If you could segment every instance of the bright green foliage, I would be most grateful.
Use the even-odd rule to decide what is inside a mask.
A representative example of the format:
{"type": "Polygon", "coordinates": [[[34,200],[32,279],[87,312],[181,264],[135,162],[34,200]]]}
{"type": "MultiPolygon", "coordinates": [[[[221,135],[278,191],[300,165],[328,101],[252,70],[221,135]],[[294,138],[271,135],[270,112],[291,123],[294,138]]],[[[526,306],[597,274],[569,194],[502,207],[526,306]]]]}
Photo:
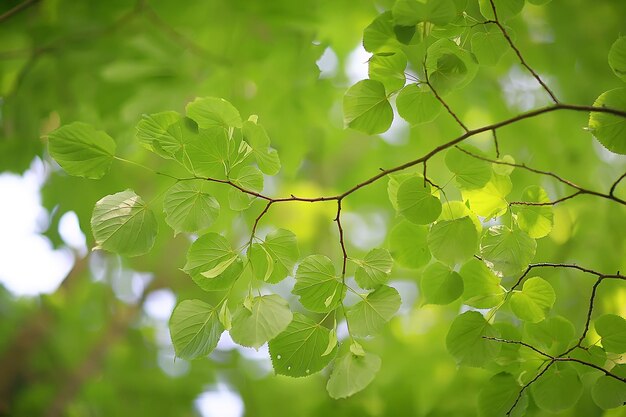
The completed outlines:
{"type": "Polygon", "coordinates": [[[554,304],[556,297],[554,290],[549,282],[539,277],[533,277],[526,280],[521,291],[516,291],[512,294],[510,302],[511,308],[517,317],[523,320],[535,323],[541,321],[545,318],[547,312],[551,309],[554,304]]]}
{"type": "Polygon", "coordinates": [[[422,2],[413,0],[397,0],[392,10],[395,23],[404,26],[411,26],[421,22],[429,22],[438,25],[444,25],[453,21],[457,15],[457,11],[453,0],[426,0],[422,2]]]}
{"type": "Polygon", "coordinates": [[[495,307],[503,301],[505,292],[501,285],[499,280],[483,261],[476,259],[472,259],[463,265],[460,271],[464,286],[463,299],[464,303],[473,307],[480,308],[488,308],[495,307]]]}
{"type": "Polygon", "coordinates": [[[481,254],[485,260],[493,264],[493,269],[505,276],[511,276],[521,271],[528,266],[534,257],[536,249],[536,241],[519,229],[511,229],[502,225],[490,227],[483,236],[480,243],[480,248],[481,254]]]}
{"type": "Polygon", "coordinates": [[[103,198],[96,203],[91,220],[91,227],[98,248],[128,256],[135,256],[142,255],[150,251],[154,243],[158,229],[157,221],[153,213],[140,197],[131,190],[126,190],[103,198]]]}
{"type": "Polygon", "coordinates": [[[399,90],[404,86],[406,79],[404,72],[407,62],[406,56],[401,52],[395,52],[391,53],[375,54],[369,60],[368,72],[370,80],[376,80],[382,82],[387,92],[391,92],[399,90]]]}
{"type": "Polygon", "coordinates": [[[408,220],[416,224],[421,225],[427,224],[432,222],[438,218],[441,212],[441,203],[439,199],[432,194],[431,186],[418,176],[412,176],[401,183],[397,191],[397,202],[398,212],[408,220]]]}
{"type": "MultiPolygon", "coordinates": [[[[592,397],[595,403],[602,409],[607,409],[616,408],[622,406],[626,403],[626,384],[606,375],[602,375],[595,383],[591,391],[592,397]]],[[[616,364],[611,370],[612,373],[622,378],[626,378],[626,365],[622,364],[616,364]]]]}
{"type": "Polygon", "coordinates": [[[289,308],[288,302],[278,295],[273,294],[271,295],[261,296],[252,298],[249,306],[242,304],[238,307],[232,319],[232,329],[230,329],[230,335],[235,342],[243,346],[247,346],[258,348],[266,342],[273,339],[279,334],[284,331],[292,320],[293,316],[289,308]]]}
{"type": "Polygon", "coordinates": [[[477,233],[481,233],[483,228],[481,223],[477,216],[464,204],[460,201],[448,201],[442,205],[442,211],[439,220],[453,220],[465,217],[469,217],[472,222],[476,228],[477,233]]]}
{"type": "Polygon", "coordinates": [[[423,86],[419,86],[416,84],[409,84],[402,89],[397,96],[396,101],[397,110],[400,116],[412,125],[416,125],[431,122],[441,113],[443,106],[429,89],[423,86]]]}
{"type": "Polygon", "coordinates": [[[464,286],[462,277],[456,271],[452,271],[449,267],[439,262],[435,262],[427,267],[424,271],[420,283],[420,287],[426,303],[435,304],[448,304],[454,301],[460,297],[464,290],[464,286]]]}
{"type": "MultiPolygon", "coordinates": [[[[532,238],[537,239],[545,236],[551,231],[553,224],[553,208],[549,205],[540,206],[538,205],[520,205],[517,211],[517,223],[520,229],[528,234],[532,238]]],[[[535,185],[525,188],[522,194],[522,201],[533,203],[550,203],[550,199],[544,189],[538,186],[535,185]]]]}
{"type": "Polygon", "coordinates": [[[212,225],[219,214],[220,210],[220,206],[218,201],[205,190],[208,188],[207,182],[191,181],[177,183],[169,189],[165,195],[163,205],[167,223],[174,229],[175,233],[186,232],[196,232],[206,229],[212,225]]]}
{"type": "Polygon", "coordinates": [[[143,115],[142,120],[136,125],[136,136],[140,143],[148,149],[158,154],[163,157],[171,157],[168,153],[163,151],[160,144],[166,140],[160,138],[164,136],[168,137],[171,136],[168,130],[171,125],[180,120],[181,116],[177,112],[171,111],[162,112],[150,115],[143,115]]]}
{"type": "Polygon", "coordinates": [[[623,317],[612,314],[606,314],[596,319],[594,323],[596,331],[602,338],[602,346],[609,352],[620,354],[626,352],[626,321],[623,317]]]}
{"type": "Polygon", "coordinates": [[[615,75],[622,79],[622,81],[626,81],[626,36],[620,36],[613,44],[609,50],[608,59],[609,64],[615,75]]]}
{"type": "Polygon", "coordinates": [[[312,311],[319,312],[327,312],[336,308],[342,301],[345,295],[346,289],[340,278],[337,274],[331,260],[327,257],[322,255],[310,255],[303,260],[298,267],[295,277],[296,283],[293,290],[293,294],[298,296],[301,303],[304,307],[312,311]]]}
{"type": "Polygon", "coordinates": [[[371,53],[382,52],[388,52],[391,48],[397,44],[395,37],[392,19],[392,11],[387,11],[377,16],[371,24],[364,29],[363,38],[363,45],[366,50],[371,53]]]}
{"type": "Polygon", "coordinates": [[[393,259],[386,249],[379,248],[371,250],[362,260],[353,260],[358,266],[355,273],[355,279],[360,287],[366,289],[374,289],[387,282],[393,265],[393,259]]]}
{"type": "Polygon", "coordinates": [[[455,43],[448,39],[440,39],[429,47],[425,65],[429,80],[433,87],[438,93],[443,94],[448,92],[453,89],[459,89],[469,84],[476,75],[478,70],[478,66],[473,55],[467,51],[461,48],[455,43]]]}
{"type": "Polygon", "coordinates": [[[186,106],[187,115],[197,123],[200,128],[209,128],[217,126],[227,129],[232,127],[241,128],[242,124],[241,116],[235,107],[231,103],[221,98],[208,97],[204,98],[197,98],[186,106]]]}
{"type": "Polygon", "coordinates": [[[270,140],[264,128],[260,125],[256,123],[256,120],[248,120],[243,122],[242,133],[246,141],[251,147],[259,168],[264,174],[271,175],[277,174],[281,166],[277,151],[270,147],[270,140]]]}
{"type": "Polygon", "coordinates": [[[311,319],[299,313],[295,313],[291,322],[286,330],[269,342],[269,348],[274,370],[278,374],[294,377],[305,377],[320,371],[329,364],[336,354],[337,347],[332,348],[330,353],[324,352],[329,344],[330,331],[311,319]]]}
{"type": "Polygon", "coordinates": [[[554,354],[560,354],[571,345],[575,336],[575,329],[572,323],[567,319],[561,316],[549,317],[543,321],[535,324],[529,323],[525,323],[524,330],[529,339],[533,344],[554,354]]]}
{"type": "Polygon", "coordinates": [[[390,244],[390,253],[394,260],[400,265],[409,268],[417,269],[427,264],[431,258],[431,253],[427,242],[428,230],[425,226],[416,225],[405,220],[401,220],[391,231],[389,236],[390,244]]]}
{"type": "Polygon", "coordinates": [[[472,36],[471,41],[471,48],[477,59],[481,65],[493,66],[497,64],[509,47],[509,46],[501,31],[496,27],[492,25],[483,27],[472,36]]]}
{"type": "Polygon", "coordinates": [[[371,353],[367,353],[363,356],[358,356],[349,351],[336,359],[334,367],[327,384],[327,390],[330,396],[336,399],[348,397],[362,390],[369,385],[380,368],[381,364],[381,360],[379,356],[371,353]]]}
{"type": "MultiPolygon", "coordinates": [[[[520,13],[524,6],[524,0],[493,0],[496,9],[498,19],[507,20],[520,13]]],[[[480,11],[483,16],[488,19],[495,19],[491,2],[492,0],[479,0],[480,11]]]]}
{"type": "Polygon", "coordinates": [[[227,289],[239,276],[243,269],[243,263],[238,255],[231,247],[228,241],[222,236],[216,233],[209,233],[199,237],[191,246],[187,254],[187,261],[183,269],[200,287],[206,291],[220,290],[227,289]]]}
{"type": "Polygon", "coordinates": [[[177,357],[190,360],[206,356],[214,350],[224,329],[218,317],[218,313],[214,307],[199,300],[184,300],[174,309],[170,321],[170,330],[172,341],[177,357]]]}
{"type": "Polygon", "coordinates": [[[492,175],[492,171],[490,163],[476,158],[463,151],[466,151],[482,157],[482,153],[476,148],[469,146],[461,147],[453,148],[446,153],[445,162],[448,169],[455,174],[455,178],[460,188],[467,189],[479,189],[485,186],[490,180],[492,175]]]}
{"type": "MultiPolygon", "coordinates": [[[[493,376],[481,392],[478,398],[478,412],[481,417],[505,417],[517,398],[521,388],[515,378],[511,374],[502,372],[493,376]]],[[[523,416],[528,404],[527,396],[524,394],[511,416],[523,416]]]]}
{"type": "Polygon", "coordinates": [[[480,366],[494,358],[500,350],[501,346],[498,342],[486,339],[484,337],[497,337],[498,333],[484,318],[480,313],[472,311],[468,311],[456,317],[451,326],[446,338],[446,345],[448,350],[456,359],[461,364],[469,366],[480,366]]]}
{"type": "Polygon", "coordinates": [[[345,126],[370,134],[375,134],[384,132],[389,128],[393,119],[393,111],[390,104],[387,99],[384,86],[380,81],[372,80],[362,80],[350,88],[345,94],[343,102],[344,118],[344,122],[345,126]]]}
{"type": "Polygon", "coordinates": [[[310,8],[293,1],[205,2],[182,8],[173,1],[99,2],[88,5],[49,0],[29,3],[19,12],[0,11],[0,98],[0,166],[23,170],[37,155],[51,168],[42,189],[49,227],[45,234],[55,248],[68,244],[57,224],[61,216],[74,210],[85,233],[93,219],[88,245],[116,253],[83,256],[77,249],[75,267],[56,293],[41,298],[12,297],[0,285],[0,365],[0,397],[18,405],[1,415],[128,415],[127,397],[144,414],[188,415],[198,394],[217,381],[242,398],[246,415],[282,417],[296,415],[443,415],[492,416],[595,415],[624,403],[624,383],[600,371],[625,375],[618,355],[626,352],[625,321],[621,314],[625,246],[622,238],[626,185],[621,158],[599,148],[592,134],[612,153],[626,154],[625,43],[618,26],[626,3],[601,0],[591,8],[536,0],[492,0],[464,0],[400,0],[365,2],[322,2],[310,8]],[[171,291],[179,303],[168,322],[176,356],[186,360],[209,355],[225,329],[236,344],[257,349],[267,341],[275,374],[300,377],[326,372],[296,382],[267,372],[246,349],[228,348],[202,361],[172,363],[152,296],[171,291]],[[156,234],[158,223],[170,224],[175,233],[156,234]],[[345,83],[367,70],[367,78],[351,86],[345,83]],[[589,275],[600,278],[589,297],[589,275]],[[41,136],[48,137],[49,156],[41,149],[41,136]],[[96,128],[79,122],[57,127],[69,120],[89,120],[96,128]],[[44,323],[47,332],[33,331],[31,323],[44,323]],[[470,371],[454,367],[458,364],[484,368],[470,371]],[[150,272],[151,279],[138,278],[136,271],[150,272]],[[361,39],[368,56],[356,49],[361,39]],[[51,156],[65,172],[49,164],[51,156]],[[354,398],[335,402],[367,388],[354,398]]]}
{"type": "Polygon", "coordinates": [[[478,239],[478,235],[475,227],[469,217],[463,217],[455,220],[441,220],[432,226],[428,235],[428,245],[433,256],[442,262],[452,266],[464,262],[472,257],[477,247],[478,239]]]}
{"type": "MultiPolygon", "coordinates": [[[[620,154],[626,154],[626,122],[625,118],[607,113],[591,112],[589,120],[589,129],[597,140],[605,147],[612,152],[620,154]]],[[[603,107],[611,107],[622,111],[626,111],[626,88],[618,88],[606,92],[599,96],[594,103],[594,106],[603,107]]]]}
{"type": "Polygon", "coordinates": [[[353,335],[358,336],[366,336],[373,335],[379,332],[386,322],[390,320],[399,309],[401,302],[400,296],[395,288],[383,285],[365,296],[356,304],[347,310],[347,319],[350,325],[350,330],[353,335]]]}
{"type": "Polygon", "coordinates": [[[253,245],[253,249],[249,256],[250,261],[253,263],[254,272],[258,278],[271,283],[276,283],[281,281],[288,276],[292,274],[294,266],[299,257],[299,250],[297,245],[296,236],[290,231],[283,229],[278,229],[267,234],[265,240],[260,244],[253,245]]]}
{"type": "Polygon", "coordinates": [[[68,174],[87,178],[98,179],[104,176],[108,171],[115,154],[116,146],[115,142],[107,133],[97,130],[90,125],[80,122],[76,122],[60,127],[48,135],[48,146],[50,154],[68,174]]]}
{"type": "Polygon", "coordinates": [[[462,190],[463,199],[468,203],[471,210],[478,215],[488,219],[504,215],[508,209],[508,203],[505,197],[512,191],[512,184],[509,176],[499,175],[494,173],[491,178],[483,188],[475,189],[466,189],[462,190]]]}
{"type": "Polygon", "coordinates": [[[534,400],[538,407],[549,412],[556,413],[568,409],[576,404],[583,392],[583,385],[578,374],[573,367],[573,366],[567,363],[558,363],[551,366],[539,380],[531,386],[531,392],[534,400]]]}

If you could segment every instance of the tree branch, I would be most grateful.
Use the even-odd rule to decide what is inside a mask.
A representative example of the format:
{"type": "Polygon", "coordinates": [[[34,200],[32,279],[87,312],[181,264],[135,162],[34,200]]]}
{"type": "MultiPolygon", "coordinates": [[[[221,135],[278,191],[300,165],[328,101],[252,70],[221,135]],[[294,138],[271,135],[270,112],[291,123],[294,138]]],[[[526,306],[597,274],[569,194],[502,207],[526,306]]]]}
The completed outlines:
{"type": "Polygon", "coordinates": [[[0,15],[0,23],[1,23],[22,11],[35,4],[39,2],[41,0],[27,0],[17,5],[16,6],[0,15]]]}

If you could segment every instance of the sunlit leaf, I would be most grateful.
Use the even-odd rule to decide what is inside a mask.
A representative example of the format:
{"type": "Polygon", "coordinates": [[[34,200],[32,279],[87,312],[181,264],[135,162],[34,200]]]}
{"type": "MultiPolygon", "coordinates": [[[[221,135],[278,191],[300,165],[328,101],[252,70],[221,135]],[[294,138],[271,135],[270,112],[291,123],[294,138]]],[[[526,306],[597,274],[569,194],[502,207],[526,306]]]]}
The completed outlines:
{"type": "Polygon", "coordinates": [[[432,226],[428,234],[428,245],[433,256],[442,262],[452,266],[463,262],[471,258],[476,253],[478,242],[478,234],[474,225],[468,216],[453,220],[440,220],[432,226]]]}
{"type": "Polygon", "coordinates": [[[383,285],[377,288],[376,290],[364,297],[356,304],[347,310],[347,318],[350,328],[351,333],[356,336],[364,336],[373,335],[379,332],[386,322],[391,319],[400,307],[401,300],[397,290],[392,287],[383,285]]]}
{"type": "Polygon", "coordinates": [[[596,319],[594,323],[596,331],[602,338],[602,346],[609,352],[620,354],[626,352],[626,319],[620,316],[613,314],[605,314],[596,319]]]}
{"type": "Polygon", "coordinates": [[[345,126],[370,134],[375,134],[385,132],[390,126],[393,119],[393,111],[386,95],[384,86],[381,82],[374,80],[362,80],[357,83],[348,89],[344,96],[343,102],[344,118],[344,122],[345,126]]]}
{"type": "Polygon", "coordinates": [[[48,147],[50,154],[54,159],[68,174],[93,179],[99,179],[107,173],[115,155],[116,147],[115,141],[105,132],[97,130],[89,124],[79,122],[75,122],[56,129],[48,135],[48,147]]]}
{"type": "Polygon", "coordinates": [[[304,307],[312,311],[319,312],[325,312],[333,310],[343,300],[346,289],[336,272],[331,260],[325,256],[321,255],[310,255],[301,262],[297,269],[296,276],[296,283],[292,292],[299,297],[300,301],[304,307]]]}
{"type": "Polygon", "coordinates": [[[372,250],[361,260],[356,261],[358,266],[355,275],[355,279],[360,287],[366,289],[373,289],[387,282],[393,265],[393,259],[386,249],[377,248],[372,250]]]}
{"type": "Polygon", "coordinates": [[[330,354],[324,354],[329,342],[330,331],[322,325],[299,313],[295,313],[291,322],[285,330],[269,342],[269,349],[274,371],[278,374],[294,377],[305,377],[320,371],[329,364],[336,354],[337,346],[333,348],[330,354]]]}
{"type": "Polygon", "coordinates": [[[506,276],[510,276],[520,272],[528,266],[534,257],[537,245],[535,240],[519,229],[511,229],[503,225],[498,225],[488,229],[481,239],[480,246],[481,256],[487,261],[492,264],[494,270],[506,276]]]}
{"type": "Polygon", "coordinates": [[[148,253],[154,244],[158,229],[157,221],[153,213],[140,197],[131,190],[126,190],[103,198],[96,203],[91,220],[91,227],[98,248],[128,256],[136,256],[148,253]]]}
{"type": "Polygon", "coordinates": [[[463,279],[464,289],[463,296],[463,300],[465,304],[478,308],[489,308],[494,307],[503,301],[505,292],[500,283],[500,281],[487,266],[484,262],[477,259],[471,259],[461,267],[460,274],[463,279]]]}
{"type": "Polygon", "coordinates": [[[468,311],[456,317],[451,326],[446,338],[446,345],[448,350],[456,359],[459,363],[470,366],[480,366],[489,361],[497,355],[500,349],[500,342],[485,339],[484,337],[497,337],[498,333],[493,328],[484,318],[480,313],[472,311],[468,311]]]}
{"type": "Polygon", "coordinates": [[[187,116],[194,120],[200,128],[208,128],[218,126],[225,128],[233,127],[242,128],[242,121],[239,113],[235,107],[227,101],[221,98],[209,97],[197,98],[186,106],[187,116]]]}
{"type": "Polygon", "coordinates": [[[443,105],[427,87],[419,86],[416,84],[409,84],[400,91],[396,99],[396,104],[398,112],[401,117],[412,125],[416,125],[430,122],[436,119],[443,109],[443,105]]]}
{"type": "Polygon", "coordinates": [[[213,351],[217,345],[221,334],[224,330],[217,313],[214,307],[199,300],[185,300],[176,306],[172,314],[169,324],[172,341],[177,357],[189,360],[199,358],[207,355],[213,351]]]}
{"type": "Polygon", "coordinates": [[[431,256],[427,241],[428,233],[428,227],[416,225],[405,220],[403,220],[391,229],[389,238],[390,242],[390,252],[394,260],[402,266],[415,269],[422,267],[430,262],[431,256]]]}
{"type": "Polygon", "coordinates": [[[233,341],[243,346],[258,348],[266,342],[273,339],[286,329],[293,317],[286,300],[276,294],[253,297],[250,310],[241,304],[234,315],[230,332],[233,341]]]}
{"type": "Polygon", "coordinates": [[[166,222],[173,228],[176,233],[183,232],[196,232],[207,228],[212,225],[219,214],[220,210],[219,202],[215,198],[205,191],[208,188],[206,183],[195,181],[186,181],[177,183],[170,188],[165,195],[163,205],[166,216],[166,222]]]}
{"type": "Polygon", "coordinates": [[[548,282],[539,277],[533,277],[526,280],[521,291],[514,292],[510,301],[512,310],[520,319],[531,322],[538,322],[544,319],[547,313],[552,307],[556,299],[555,291],[548,282]]]}
{"type": "Polygon", "coordinates": [[[381,358],[371,353],[367,353],[363,356],[358,356],[349,351],[337,358],[326,387],[328,392],[331,397],[336,399],[348,397],[364,389],[371,383],[381,366],[381,358]]]}
{"type": "MultiPolygon", "coordinates": [[[[612,152],[619,154],[626,154],[626,118],[608,113],[595,112],[591,112],[589,120],[589,129],[595,138],[605,147],[612,152]]],[[[593,104],[597,107],[608,107],[623,111],[626,111],[626,88],[618,88],[606,92],[599,96],[593,104]]]]}
{"type": "Polygon", "coordinates": [[[533,398],[538,407],[549,412],[556,413],[566,410],[574,406],[582,394],[583,390],[583,386],[578,374],[570,364],[566,363],[556,363],[539,379],[530,387],[533,398]]]}
{"type": "MultiPolygon", "coordinates": [[[[520,229],[528,234],[532,238],[537,239],[548,235],[552,229],[553,223],[553,211],[552,206],[548,205],[544,206],[532,205],[519,205],[517,211],[517,223],[520,229]]],[[[539,186],[534,185],[528,187],[523,191],[521,201],[535,203],[549,203],[550,199],[544,189],[539,186]]]]}
{"type": "Polygon", "coordinates": [[[426,303],[435,304],[448,304],[459,298],[463,292],[464,287],[463,280],[459,273],[450,269],[449,267],[441,263],[437,262],[427,267],[423,272],[420,284],[421,289],[426,303]]]}
{"type": "Polygon", "coordinates": [[[439,216],[441,212],[441,203],[439,199],[432,194],[430,185],[421,178],[417,176],[412,176],[401,183],[397,192],[397,202],[398,212],[411,222],[421,225],[430,223],[436,220],[439,216]]]}

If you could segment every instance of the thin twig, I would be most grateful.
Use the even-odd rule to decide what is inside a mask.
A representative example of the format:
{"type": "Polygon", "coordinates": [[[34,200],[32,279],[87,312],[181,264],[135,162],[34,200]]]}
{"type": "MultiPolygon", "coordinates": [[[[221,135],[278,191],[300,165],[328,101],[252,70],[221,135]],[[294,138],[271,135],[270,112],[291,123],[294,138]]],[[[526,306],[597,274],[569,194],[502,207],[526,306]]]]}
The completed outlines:
{"type": "Polygon", "coordinates": [[[27,0],[17,5],[11,9],[0,15],[0,23],[1,23],[22,11],[35,4],[39,2],[41,0],[27,0]]]}

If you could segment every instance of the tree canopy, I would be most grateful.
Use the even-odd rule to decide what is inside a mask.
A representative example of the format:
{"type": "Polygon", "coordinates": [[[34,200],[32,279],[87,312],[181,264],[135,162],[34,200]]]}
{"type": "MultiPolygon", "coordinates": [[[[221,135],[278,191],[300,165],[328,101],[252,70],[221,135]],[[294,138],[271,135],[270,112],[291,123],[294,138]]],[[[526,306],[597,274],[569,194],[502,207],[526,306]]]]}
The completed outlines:
{"type": "Polygon", "coordinates": [[[75,212],[90,252],[74,251],[73,268],[53,293],[23,298],[0,286],[0,415],[27,416],[205,414],[201,395],[226,389],[241,400],[245,415],[492,416],[624,416],[626,387],[626,241],[626,3],[613,1],[487,0],[405,0],[292,2],[210,1],[186,5],[166,0],[109,1],[29,0],[7,4],[0,18],[0,170],[22,173],[36,160],[46,168],[41,194],[47,217],[43,235],[56,248],[71,246],[58,230],[63,214],[75,212]]]}

